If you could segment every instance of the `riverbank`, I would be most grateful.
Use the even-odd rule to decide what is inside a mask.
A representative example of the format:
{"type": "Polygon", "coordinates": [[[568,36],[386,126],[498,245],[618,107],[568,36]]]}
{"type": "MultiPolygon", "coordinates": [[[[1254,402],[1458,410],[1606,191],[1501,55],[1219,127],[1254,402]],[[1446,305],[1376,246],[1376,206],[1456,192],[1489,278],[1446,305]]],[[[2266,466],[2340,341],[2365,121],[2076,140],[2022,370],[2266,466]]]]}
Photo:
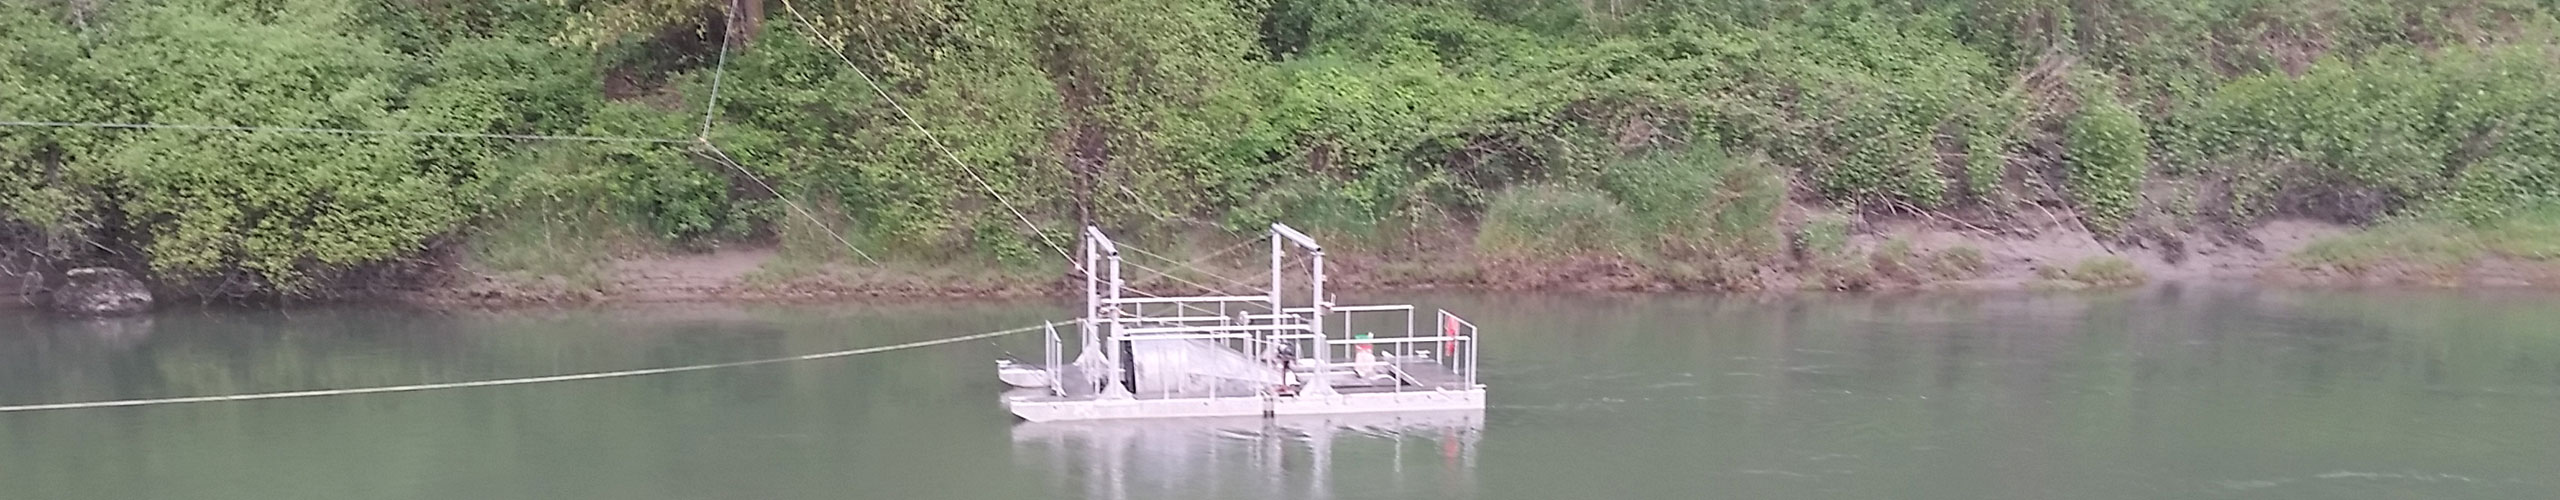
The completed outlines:
{"type": "MultiPolygon", "coordinates": [[[[1893,220],[1870,223],[1828,250],[1800,241],[1765,262],[1728,263],[1667,260],[1620,254],[1590,254],[1543,260],[1505,258],[1467,247],[1436,254],[1336,250],[1327,263],[1333,291],[1451,290],[1780,293],[1811,290],[1848,291],[2062,289],[2135,285],[2150,282],[2249,281],[2298,286],[2543,286],[2560,282],[2560,264],[2496,256],[2452,262],[2439,255],[2386,256],[2409,231],[2392,225],[2375,230],[2304,220],[2278,220],[2236,234],[2191,234],[2139,244],[2111,243],[2063,223],[1995,232],[1939,220],[1893,220]],[[2351,262],[2340,256],[2349,247],[2358,248],[2351,262]]],[[[394,300],[433,306],[492,306],[632,302],[885,300],[1065,296],[1079,283],[1072,272],[901,263],[813,262],[769,246],[746,245],[709,251],[617,257],[574,276],[494,271],[455,261],[443,282],[387,295],[394,300]]],[[[1186,268],[1148,256],[1130,255],[1133,286],[1156,293],[1249,292],[1268,277],[1258,250],[1217,256],[1168,251],[1167,259],[1194,263],[1186,268]]]]}
{"type": "MultiPolygon", "coordinates": [[[[2521,217],[2514,221],[2478,227],[2405,220],[2365,228],[2307,220],[2276,220],[2242,232],[2157,235],[2135,242],[2104,240],[2059,218],[1993,230],[1945,218],[1880,219],[1849,224],[1834,242],[1801,224],[1770,230],[1791,234],[1785,248],[1756,261],[1697,261],[1623,254],[1587,253],[1551,259],[1510,258],[1461,244],[1437,253],[1336,248],[1327,261],[1332,290],[1350,292],[1452,289],[1517,291],[1786,293],[1802,291],[1877,291],[2067,289],[2131,286],[2155,282],[2245,282],[2308,287],[2542,287],[2560,283],[2560,224],[2542,224],[2543,217],[2521,217]]],[[[420,272],[343,284],[329,295],[304,300],[389,303],[438,309],[633,303],[885,301],[1057,297],[1072,295],[1081,278],[1064,269],[891,261],[879,265],[821,255],[828,252],[779,244],[737,243],[709,250],[645,249],[599,241],[579,241],[562,248],[448,248],[420,272]],[[558,262],[538,267],[492,255],[542,254],[558,262]]],[[[1133,287],[1153,293],[1251,293],[1269,278],[1258,246],[1221,241],[1227,252],[1172,250],[1129,257],[1133,287]]],[[[0,276],[0,307],[33,307],[41,290],[22,278],[0,276]]],[[[176,296],[178,302],[204,302],[207,298],[176,296]]],[[[484,239],[482,245],[505,245],[500,239],[484,239]]]]}

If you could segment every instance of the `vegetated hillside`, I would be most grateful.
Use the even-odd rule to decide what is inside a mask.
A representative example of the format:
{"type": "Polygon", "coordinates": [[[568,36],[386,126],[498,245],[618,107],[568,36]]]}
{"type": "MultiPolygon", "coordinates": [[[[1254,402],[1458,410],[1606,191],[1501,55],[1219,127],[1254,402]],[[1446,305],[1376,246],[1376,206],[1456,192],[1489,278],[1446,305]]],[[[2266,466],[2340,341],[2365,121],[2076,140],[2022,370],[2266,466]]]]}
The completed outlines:
{"type": "MultiPolygon", "coordinates": [[[[828,1],[744,3],[731,24],[719,0],[168,1],[0,0],[0,120],[269,126],[677,139],[647,143],[72,128],[0,127],[0,243],[10,275],[101,263],[145,270],[164,289],[203,295],[318,295],[455,266],[592,288],[610,257],[780,244],[775,283],[867,265],[782,201],[791,199],[891,269],[968,269],[1050,280],[1082,219],[1169,253],[1207,253],[1278,219],[1336,240],[1370,283],[1560,284],[1551,269],[1626,287],[1749,288],[1796,280],[1842,288],[1978,276],[1990,245],[1916,243],[1884,234],[1901,222],[1994,240],[2070,232],[2171,260],[2194,247],[2253,244],[2251,228],[2277,218],[2440,227],[2392,234],[2441,241],[2448,232],[2532,228],[2560,187],[2560,53],[2551,0],[1840,1],[1672,0],[828,1]],[[919,134],[865,82],[874,77],[939,139],[919,134]],[[709,109],[712,152],[695,143],[709,109]]],[[[2402,241],[2383,236],[2329,245],[2303,265],[2340,273],[2382,267],[2402,241]]],[[[2531,245],[2454,251],[2453,268],[2487,257],[2545,258],[2531,245]]]]}

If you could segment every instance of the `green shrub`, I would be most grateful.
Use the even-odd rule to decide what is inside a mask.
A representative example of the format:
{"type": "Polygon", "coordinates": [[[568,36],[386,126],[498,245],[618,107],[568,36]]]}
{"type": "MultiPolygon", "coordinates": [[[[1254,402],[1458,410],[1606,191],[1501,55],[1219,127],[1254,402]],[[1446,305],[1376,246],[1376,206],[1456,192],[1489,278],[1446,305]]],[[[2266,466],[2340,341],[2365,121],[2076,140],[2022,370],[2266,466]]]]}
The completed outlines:
{"type": "MultiPolygon", "coordinates": [[[[1758,263],[1790,238],[1839,257],[1820,221],[1791,236],[1774,228],[1779,205],[1798,193],[1816,211],[1938,210],[1964,201],[1998,219],[2026,193],[2003,193],[2005,179],[2043,180],[2014,169],[2056,166],[2062,194],[2100,231],[2124,231],[2153,177],[2196,187],[2195,215],[2245,223],[2281,211],[2358,221],[2420,215],[2487,224],[2560,195],[2560,84],[2550,1],[2360,2],[2213,0],[2198,2],[2064,2],[2049,0],[1776,3],[1753,0],[1613,2],[1605,9],[1554,0],[1460,2],[962,1],[811,7],[816,27],[784,15],[741,24],[755,43],[730,55],[709,138],[779,190],[830,205],[858,241],[916,256],[979,254],[1026,265],[1087,209],[1104,226],[1158,231],[1206,220],[1245,233],[1275,219],[1372,242],[1445,221],[1522,219],[1525,207],[1576,206],[1608,240],[1589,244],[1674,260],[1758,263]],[[862,49],[849,54],[939,140],[920,133],[805,28],[862,49]]],[[[178,123],[684,138],[700,130],[717,45],[699,37],[716,24],[699,2],[0,2],[0,119],[178,123]]],[[[430,241],[518,215],[538,192],[509,170],[529,149],[515,141],[16,128],[0,136],[0,217],[111,248],[83,248],[70,258],[147,260],[159,278],[283,289],[316,283],[334,271],[409,257],[430,241]]],[[[663,239],[702,241],[791,232],[761,188],[680,148],[607,144],[574,149],[582,173],[547,171],[567,196],[663,239]]],[[[1530,239],[1514,220],[1483,241],[1530,239]]]]}
{"type": "Polygon", "coordinates": [[[2550,47],[2455,48],[2432,54],[2385,51],[2364,59],[2324,61],[2297,79],[2276,75],[2243,78],[2222,86],[2181,122],[2190,123],[2193,144],[2178,147],[2202,165],[2185,167],[2218,177],[2230,186],[2228,200],[2204,200],[2229,205],[2232,217],[2246,221],[2278,210],[2355,222],[2417,212],[2447,212],[2464,220],[2496,220],[2508,209],[2531,206],[2560,193],[2560,139],[2560,81],[2550,47]]]}
{"type": "Polygon", "coordinates": [[[2089,286],[2126,286],[2140,284],[2147,280],[2148,276],[2130,261],[2120,257],[2108,256],[2086,258],[2071,267],[2047,267],[2038,270],[2039,276],[2049,280],[2077,282],[2089,286]]]}
{"type": "Polygon", "coordinates": [[[1830,290],[1866,290],[1878,286],[1879,273],[1874,269],[1872,261],[1865,259],[1843,258],[1817,260],[1806,273],[1806,286],[1830,290]]]}
{"type": "Polygon", "coordinates": [[[1884,279],[1915,283],[1925,280],[1922,258],[1914,249],[1910,241],[1898,237],[1886,241],[1869,254],[1869,268],[1884,279]]]}
{"type": "Polygon", "coordinates": [[[1986,206],[1998,206],[2007,202],[2009,195],[2002,184],[2009,166],[2008,156],[2017,138],[2015,126],[2021,119],[2023,102],[2005,98],[2001,99],[1985,99],[1970,116],[1965,130],[1963,178],[1964,193],[1974,202],[1986,206]]]}
{"type": "Polygon", "coordinates": [[[1577,254],[1622,252],[1632,237],[1633,221],[1625,208],[1598,191],[1566,185],[1546,184],[1512,188],[1499,194],[1485,215],[1477,240],[1478,248],[1494,254],[1559,256],[1577,254]]]}
{"type": "Polygon", "coordinates": [[[2458,269],[2493,257],[2538,262],[2560,260],[2560,205],[2544,205],[2513,210],[2498,219],[2473,222],[2450,216],[2397,218],[2358,232],[2315,242],[2291,257],[2296,266],[2306,268],[2328,267],[2353,272],[2394,265],[2405,265],[2441,269],[2458,269]]]}
{"type": "Polygon", "coordinates": [[[1600,187],[1629,211],[1633,232],[1654,250],[1683,255],[1763,256],[1770,251],[1777,205],[1784,193],[1779,174],[1756,161],[1730,158],[1707,146],[1656,153],[1605,166],[1600,173],[1600,187]]]}
{"type": "Polygon", "coordinates": [[[1703,88],[1712,95],[1712,118],[1729,148],[1768,151],[1778,162],[1801,170],[1805,185],[1835,204],[1866,206],[1901,203],[1928,209],[1949,201],[1950,180],[1941,171],[1938,150],[1941,131],[1969,123],[1968,106],[2016,99],[1997,95],[1992,85],[2002,72],[1987,55],[1943,35],[1953,20],[1923,13],[1906,18],[1850,12],[1826,12],[1827,18],[1801,24],[1781,22],[1720,31],[1710,24],[1690,27],[1697,42],[1666,42],[1665,52],[1695,51],[1704,53],[1674,66],[1721,68],[1742,75],[1740,82],[1703,88]]]}
{"type": "Polygon", "coordinates": [[[1814,217],[1798,228],[1795,237],[1796,247],[1809,259],[1819,259],[1844,257],[1848,251],[1849,221],[1845,216],[1823,214],[1814,217]]]}
{"type": "Polygon", "coordinates": [[[1673,152],[1662,152],[1608,165],[1601,169],[1599,187],[1627,209],[1637,229],[1671,238],[1695,236],[1702,232],[1703,215],[1715,195],[1719,173],[1728,167],[1729,160],[1715,150],[1702,148],[1673,152]]]}
{"type": "MultiPolygon", "coordinates": [[[[417,252],[430,239],[470,219],[477,207],[459,188],[493,155],[485,142],[443,139],[155,131],[118,131],[54,142],[65,175],[25,179],[68,192],[92,193],[84,203],[132,222],[132,227],[104,228],[140,245],[154,276],[177,286],[245,278],[247,290],[307,291],[337,271],[417,252]]],[[[370,38],[348,33],[344,12],[304,5],[271,23],[183,3],[122,7],[117,13],[119,29],[101,32],[83,63],[43,69],[61,80],[78,81],[78,94],[50,109],[30,110],[61,118],[334,127],[430,129],[460,122],[464,131],[489,125],[450,118],[475,115],[480,98],[411,100],[412,83],[399,77],[410,59],[370,38]]]]}
{"type": "Polygon", "coordinates": [[[2103,88],[2093,86],[2084,92],[2080,110],[2069,122],[2066,145],[2069,170],[2068,189],[2093,231],[2110,234],[2121,231],[2139,204],[2139,192],[2145,173],[2147,140],[2140,120],[2103,88]]]}
{"type": "Polygon", "coordinates": [[[1979,276],[1988,267],[1983,253],[1977,248],[1969,246],[1956,246],[1940,251],[1931,261],[1930,270],[1938,277],[1946,279],[1967,279],[1979,276]]]}
{"type": "Polygon", "coordinates": [[[1333,236],[1364,237],[1374,235],[1379,222],[1375,216],[1364,211],[1358,201],[1345,194],[1341,185],[1325,182],[1303,181],[1273,186],[1228,213],[1226,226],[1237,232],[1250,234],[1275,222],[1284,223],[1303,230],[1333,236]]]}

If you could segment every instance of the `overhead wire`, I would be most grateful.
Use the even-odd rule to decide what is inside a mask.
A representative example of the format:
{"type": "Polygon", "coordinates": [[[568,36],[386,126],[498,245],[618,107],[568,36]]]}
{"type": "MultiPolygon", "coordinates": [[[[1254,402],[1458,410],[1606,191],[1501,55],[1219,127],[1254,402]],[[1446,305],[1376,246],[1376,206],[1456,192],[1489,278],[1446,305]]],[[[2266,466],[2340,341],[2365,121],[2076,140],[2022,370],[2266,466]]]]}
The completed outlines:
{"type": "MultiPolygon", "coordinates": [[[[0,120],[0,127],[78,128],[332,135],[601,142],[655,144],[689,144],[701,146],[695,154],[736,171],[774,195],[848,249],[876,266],[879,262],[708,140],[718,113],[718,101],[730,45],[735,38],[736,0],[723,5],[722,38],[700,128],[693,140],[577,135],[471,133],[334,128],[13,120],[0,120]]],[[[932,340],[789,357],[674,367],[462,382],[225,395],[0,406],[0,412],[16,412],[276,399],[421,391],[444,389],[514,385],[639,376],[850,356],[993,338],[1051,327],[1046,322],[1042,325],[932,340]]],[[[841,42],[827,39],[812,28],[808,18],[787,0],[784,4],[810,36],[829,43],[829,50],[845,63],[936,150],[956,165],[1045,244],[1062,257],[1071,259],[1068,252],[989,183],[984,177],[957,156],[873,78],[844,54],[841,42]]],[[[1141,264],[1132,265],[1205,289],[1216,290],[1141,264]]],[[[1130,292],[1153,296],[1137,289],[1130,292]]]]}
{"type": "Polygon", "coordinates": [[[717,114],[717,104],[731,41],[736,37],[735,29],[737,4],[740,0],[728,0],[723,7],[723,19],[721,25],[721,40],[705,106],[706,110],[697,137],[707,142],[714,118],[717,114]]]}
{"type": "Polygon", "coordinates": [[[1177,213],[1169,217],[1165,214],[1171,212],[1146,201],[1128,188],[1126,183],[1113,182],[1114,186],[1124,196],[1128,198],[1144,212],[1159,222],[1182,222],[1209,229],[1225,229],[1220,225],[1177,213]]]}
{"type": "Polygon", "coordinates": [[[1042,330],[1054,324],[1046,322],[1040,325],[914,342],[803,355],[742,361],[644,369],[460,382],[223,395],[0,406],[0,413],[96,408],[146,406],[211,402],[222,402],[405,392],[477,387],[504,386],[627,377],[696,371],[853,356],[971,341],[1042,330]]]}
{"type": "Polygon", "coordinates": [[[791,1],[785,0],[781,4],[797,19],[796,26],[813,38],[823,42],[833,54],[855,72],[864,83],[896,111],[908,124],[925,138],[928,144],[961,169],[996,201],[1013,215],[1044,243],[1051,248],[1063,259],[1073,262],[1074,258],[1048,234],[1009,201],[972,167],[963,161],[944,144],[865,70],[844,53],[841,41],[831,39],[817,32],[812,22],[791,1]]]}
{"type": "Polygon", "coordinates": [[[499,134],[329,128],[136,123],[33,121],[0,120],[0,127],[85,128],[117,129],[169,130],[259,133],[288,133],[330,135],[376,136],[406,136],[451,138],[601,142],[679,144],[689,142],[684,140],[603,136],[524,134],[499,134]]]}
{"type": "MultiPolygon", "coordinates": [[[[1150,252],[1137,247],[1121,244],[1122,248],[1133,251],[1141,255],[1161,260],[1174,265],[1176,269],[1188,268],[1205,276],[1249,289],[1268,292],[1266,290],[1248,283],[1212,272],[1191,262],[1180,261],[1150,252]]],[[[1257,241],[1248,240],[1241,244],[1235,245],[1219,252],[1224,253],[1257,241]]],[[[1173,277],[1170,273],[1148,269],[1167,277],[1173,277]]],[[[1195,262],[1204,262],[1209,258],[1213,258],[1218,254],[1212,254],[1195,262]]]]}
{"type": "MultiPolygon", "coordinates": [[[[355,136],[410,136],[415,137],[549,141],[684,144],[692,141],[676,139],[550,134],[506,134],[313,127],[258,126],[77,121],[0,120],[0,127],[37,128],[75,128],[257,133],[280,133],[355,136]]],[[[722,40],[703,119],[697,138],[707,136],[713,120],[730,42],[733,38],[736,0],[731,0],[723,7],[722,40]]]]}
{"type": "MultiPolygon", "coordinates": [[[[701,124],[693,140],[604,136],[536,134],[503,134],[308,127],[0,120],[0,127],[84,128],[259,133],[287,133],[354,136],[399,136],[444,138],[567,141],[654,144],[689,144],[701,147],[694,154],[741,173],[868,263],[879,265],[877,260],[708,140],[718,114],[718,103],[731,43],[736,39],[737,0],[725,1],[720,32],[721,39],[701,124]]],[[[953,338],[783,358],[678,367],[467,382],[230,395],[8,406],[0,406],[0,412],[8,412],[270,399],[397,392],[523,384],[648,375],[854,355],[989,338],[1035,330],[1043,327],[1027,327],[953,338]]],[[[962,160],[873,77],[844,53],[844,43],[818,33],[810,19],[788,0],[783,3],[805,33],[822,42],[934,149],[957,167],[1060,257],[1073,260],[1067,251],[991,184],[981,173],[962,160]]],[[[1203,269],[1199,264],[1257,241],[1249,240],[1187,262],[1131,247],[1137,253],[1249,289],[1257,289],[1253,285],[1203,269]]],[[[1132,266],[1178,282],[1213,292],[1221,290],[1133,261],[1132,266]]],[[[1167,220],[1163,213],[1123,186],[1119,190],[1159,220],[1167,220]]],[[[1130,288],[1129,293],[1153,297],[1152,293],[1130,288]]],[[[1214,226],[1185,216],[1182,221],[1214,226]]]]}
{"type": "MultiPolygon", "coordinates": [[[[1210,293],[1223,293],[1223,290],[1183,278],[1162,270],[1137,263],[1124,261],[1124,264],[1155,274],[1147,277],[1162,277],[1203,290],[1210,293]]],[[[1139,281],[1147,278],[1143,277],[1132,281],[1139,281]]]]}
{"type": "MultiPolygon", "coordinates": [[[[1174,264],[1177,268],[1188,267],[1207,276],[1216,278],[1245,289],[1265,293],[1269,291],[1242,281],[1216,274],[1198,266],[1196,264],[1254,243],[1259,240],[1248,240],[1217,251],[1191,262],[1179,261],[1123,243],[1117,244],[1117,248],[1136,252],[1138,254],[1174,264]]],[[[1143,274],[1129,281],[1136,282],[1158,277],[1163,277],[1213,293],[1223,293],[1223,290],[1183,278],[1168,271],[1124,260],[1125,264],[1153,274],[1143,274]]]]}
{"type": "Polygon", "coordinates": [[[712,154],[703,156],[737,171],[773,195],[787,206],[808,220],[823,232],[866,261],[876,266],[879,262],[830,227],[808,210],[779,191],[714,145],[706,139],[698,143],[712,154]]]}

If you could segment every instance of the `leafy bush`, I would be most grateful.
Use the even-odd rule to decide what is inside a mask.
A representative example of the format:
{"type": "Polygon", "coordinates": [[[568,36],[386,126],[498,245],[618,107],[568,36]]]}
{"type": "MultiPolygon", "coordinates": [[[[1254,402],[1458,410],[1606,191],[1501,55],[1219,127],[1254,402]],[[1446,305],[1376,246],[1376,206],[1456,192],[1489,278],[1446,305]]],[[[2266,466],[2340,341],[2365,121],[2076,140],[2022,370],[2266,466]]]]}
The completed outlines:
{"type": "Polygon", "coordinates": [[[2445,144],[2424,136],[2440,96],[2416,58],[2393,62],[2322,64],[2298,80],[2279,76],[2251,77],[2226,85],[2199,109],[2205,118],[2198,148],[2223,157],[2231,166],[2224,171],[2232,190],[2232,215],[2245,220],[2280,209],[2347,218],[2377,217],[2435,189],[2445,144]]]}
{"type": "Polygon", "coordinates": [[[1911,242],[1905,239],[1896,238],[1885,241],[1868,255],[1869,268],[1884,279],[1906,282],[1918,282],[1925,279],[1922,258],[1913,247],[1911,242]]]}
{"type": "Polygon", "coordinates": [[[2279,210],[2353,221],[2372,220],[2414,209],[2451,211],[2468,220],[2494,219],[2507,207],[2528,206],[2552,196],[2560,181],[2547,166],[2560,159],[2560,101],[2549,47],[2493,49],[2456,48],[2438,54],[2384,53],[2364,60],[2323,62],[2301,77],[2266,76],[2243,78],[2221,88],[2194,112],[2192,155],[2220,168],[2204,168],[2230,185],[2230,215],[2243,221],[2279,210]]]}
{"type": "MultiPolygon", "coordinates": [[[[242,275],[250,282],[289,291],[306,289],[325,273],[417,251],[425,241],[469,219],[474,209],[457,189],[488,155],[486,147],[444,139],[154,131],[95,136],[95,142],[61,144],[63,177],[49,187],[70,192],[115,192],[94,199],[102,211],[119,214],[133,226],[100,230],[136,232],[155,276],[174,282],[242,275]]],[[[93,118],[182,123],[236,123],[283,126],[427,129],[450,123],[449,117],[472,113],[468,99],[410,99],[398,74],[407,59],[373,40],[343,33],[343,13],[312,5],[294,5],[275,25],[208,13],[183,3],[126,8],[117,14],[124,28],[107,32],[83,64],[50,70],[90,91],[111,93],[81,97],[113,103],[114,109],[52,108],[93,118]]]]}
{"type": "Polygon", "coordinates": [[[1779,174],[1754,161],[1730,158],[1708,146],[1687,149],[1654,153],[1604,167],[1600,175],[1602,189],[1626,208],[1634,224],[1633,230],[1648,237],[1650,248],[1682,255],[1706,253],[1757,258],[1772,248],[1774,216],[1784,188],[1777,182],[1779,174]]]}
{"type": "Polygon", "coordinates": [[[2141,284],[2149,277],[2131,262],[2120,257],[2108,256],[2088,257],[2070,267],[2048,267],[2039,269],[2039,275],[2047,280],[2068,281],[2091,286],[2127,286],[2141,284]]]}
{"type": "Polygon", "coordinates": [[[1549,257],[1622,251],[1632,236],[1633,221],[1625,208],[1599,191],[1570,186],[1549,184],[1517,187],[1502,192],[1487,210],[1477,240],[1478,248],[1494,254],[1549,257]]]}
{"type": "MultiPolygon", "coordinates": [[[[1548,237],[1533,221],[1573,221],[1605,247],[1675,260],[1756,261],[1780,247],[1775,214],[1785,198],[1842,212],[1977,209],[1996,218],[2015,204],[2055,194],[2080,206],[2096,229],[2113,232],[2141,209],[2140,188],[2157,178],[2195,187],[2197,215],[2244,223],[2280,211],[2358,221],[2426,214],[2485,225],[2560,195],[2560,99],[2551,3],[2486,0],[2442,2],[1936,0],[1792,4],[1747,0],[1612,3],[1605,9],[1559,0],[1450,2],[960,1],[810,7],[815,26],[784,15],[747,20],[724,75],[710,139],[783,193],[828,202],[862,244],[925,260],[972,254],[1021,263],[1086,210],[1105,226],[1165,231],[1206,221],[1240,232],[1278,219],[1383,239],[1405,226],[1482,219],[1485,245],[1548,237]],[[848,54],[939,139],[929,142],[807,29],[856,48],[848,54]]],[[[178,2],[0,2],[0,118],[682,138],[699,131],[718,43],[717,4],[684,1],[178,2]]],[[[606,211],[663,239],[696,241],[780,234],[771,197],[738,174],[674,147],[607,144],[539,151],[506,141],[14,128],[0,135],[0,216],[72,242],[62,259],[142,257],[162,280],[302,289],[339,270],[408,257],[438,238],[530,210],[606,211]],[[524,170],[511,163],[546,157],[592,171],[524,170]],[[528,203],[554,193],[579,203],[528,203]]],[[[1820,250],[1846,229],[1817,221],[1795,238],[1820,250]]]]}
{"type": "Polygon", "coordinates": [[[1938,277],[1948,279],[1966,279],[1979,276],[1988,265],[1984,255],[1980,249],[1970,246],[1956,246],[1940,251],[1931,262],[1931,269],[1938,277]]]}
{"type": "Polygon", "coordinates": [[[1798,229],[1795,236],[1796,248],[1809,259],[1837,258],[1845,256],[1848,250],[1849,220],[1842,216],[1825,214],[1814,217],[1798,229]]]}
{"type": "Polygon", "coordinates": [[[2144,177],[2147,141],[2140,120],[2105,90],[2085,91],[2079,113],[2071,119],[2067,136],[2069,166],[2068,183],[2071,192],[2093,230],[2109,234],[2121,230],[2139,203],[2138,192],[2144,177]]]}
{"type": "Polygon", "coordinates": [[[2490,258],[2541,261],[2560,260],[2560,205],[2545,205],[2515,209],[2500,218],[2482,221],[2445,220],[2450,216],[2402,218],[2384,222],[2368,230],[2313,243],[2291,258],[2298,268],[2332,268],[2355,273],[2393,265],[2458,270],[2490,258]]]}

